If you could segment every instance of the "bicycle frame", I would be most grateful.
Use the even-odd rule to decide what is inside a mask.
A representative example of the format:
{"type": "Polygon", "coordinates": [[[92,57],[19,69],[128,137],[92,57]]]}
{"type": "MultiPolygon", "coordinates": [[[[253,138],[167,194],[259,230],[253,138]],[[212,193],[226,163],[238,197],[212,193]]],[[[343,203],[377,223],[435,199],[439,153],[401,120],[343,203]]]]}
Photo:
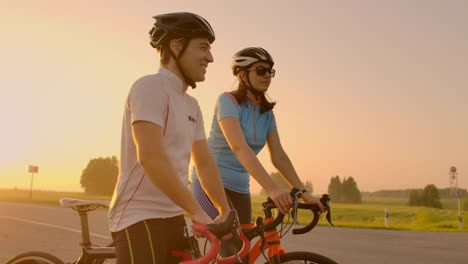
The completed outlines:
{"type": "MultiPolygon", "coordinates": [[[[265,241],[264,250],[268,250],[268,259],[275,261],[276,258],[279,264],[279,258],[278,260],[279,255],[287,253],[286,252],[283,247],[280,243],[280,237],[278,232],[276,229],[271,231],[265,231],[265,241]]],[[[261,246],[262,242],[260,238],[251,248],[248,255],[249,257],[249,264],[253,264],[262,254],[261,246]]],[[[269,223],[273,221],[274,218],[270,217],[265,219],[265,223],[269,223]]],[[[251,224],[247,227],[251,227],[255,224],[251,224]]]]}
{"type": "Polygon", "coordinates": [[[82,242],[79,244],[82,248],[82,254],[75,263],[80,264],[90,263],[91,261],[96,259],[115,258],[115,247],[98,247],[91,244],[89,231],[88,216],[89,208],[82,209],[76,208],[78,209],[73,208],[79,213],[82,233],[82,242]]]}
{"type": "Polygon", "coordinates": [[[115,248],[110,245],[105,247],[101,247],[92,245],[90,238],[89,226],[88,219],[88,213],[96,209],[101,206],[107,208],[109,203],[106,201],[95,201],[74,199],[66,198],[62,198],[60,201],[62,207],[71,208],[76,211],[77,211],[80,217],[80,221],[82,240],[79,245],[82,249],[82,253],[80,257],[73,263],[78,264],[82,264],[93,263],[94,260],[99,259],[104,259],[115,258],[115,248]]]}
{"type": "MultiPolygon", "coordinates": [[[[251,264],[255,262],[261,254],[264,255],[263,251],[268,249],[268,260],[271,263],[280,263],[280,255],[287,254],[281,243],[281,239],[280,234],[277,229],[277,226],[283,221],[284,214],[280,214],[273,218],[271,210],[276,207],[270,198],[266,203],[263,203],[264,211],[266,219],[263,221],[260,216],[254,224],[243,225],[241,229],[242,235],[244,242],[250,247],[250,241],[259,235],[261,239],[257,241],[255,245],[249,249],[249,263],[251,264]]],[[[318,207],[305,204],[300,204],[297,202],[302,192],[296,189],[294,189],[290,192],[294,202],[293,220],[297,220],[296,215],[298,209],[311,209],[314,213],[314,217],[309,225],[302,228],[292,230],[292,234],[302,234],[308,232],[316,226],[319,218],[318,207]]],[[[324,194],[320,200],[327,211],[327,219],[332,226],[329,202],[329,196],[324,194]]],[[[220,262],[224,260],[220,258],[220,262]]]]}

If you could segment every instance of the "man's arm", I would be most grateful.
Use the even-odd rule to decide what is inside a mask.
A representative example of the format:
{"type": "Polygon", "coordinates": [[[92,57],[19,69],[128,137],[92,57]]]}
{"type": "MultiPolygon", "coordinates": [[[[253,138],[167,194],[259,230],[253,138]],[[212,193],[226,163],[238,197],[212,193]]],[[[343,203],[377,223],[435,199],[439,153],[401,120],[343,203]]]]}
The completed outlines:
{"type": "Polygon", "coordinates": [[[160,126],[150,122],[144,121],[136,121],[132,126],[133,138],[136,146],[138,162],[141,164],[146,174],[154,185],[165,194],[174,202],[185,210],[191,215],[192,221],[204,223],[208,224],[212,222],[197,202],[191,193],[179,179],[168,157],[163,148],[162,139],[163,130],[160,126]]]}
{"type": "Polygon", "coordinates": [[[205,138],[201,140],[197,140],[192,146],[192,156],[194,160],[200,182],[205,192],[218,210],[222,216],[227,215],[230,210],[229,205],[226,198],[222,181],[216,164],[209,150],[208,144],[205,138]]]}

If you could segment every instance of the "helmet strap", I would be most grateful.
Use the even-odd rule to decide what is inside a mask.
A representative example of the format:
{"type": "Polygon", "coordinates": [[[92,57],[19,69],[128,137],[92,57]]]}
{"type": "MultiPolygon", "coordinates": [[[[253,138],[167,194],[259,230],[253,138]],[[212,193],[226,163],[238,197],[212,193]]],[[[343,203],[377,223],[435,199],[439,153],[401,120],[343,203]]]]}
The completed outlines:
{"type": "Polygon", "coordinates": [[[242,81],[245,86],[246,86],[247,90],[248,90],[254,95],[256,100],[259,100],[259,97],[265,93],[260,91],[259,91],[255,89],[252,87],[248,72],[246,72],[247,80],[247,82],[242,81]]]}
{"type": "Polygon", "coordinates": [[[171,55],[174,59],[179,70],[179,71],[184,79],[185,83],[192,87],[192,89],[196,88],[196,83],[186,75],[179,62],[180,59],[189,45],[190,39],[185,43],[182,48],[177,57],[171,49],[168,50],[171,52],[171,55]]]}

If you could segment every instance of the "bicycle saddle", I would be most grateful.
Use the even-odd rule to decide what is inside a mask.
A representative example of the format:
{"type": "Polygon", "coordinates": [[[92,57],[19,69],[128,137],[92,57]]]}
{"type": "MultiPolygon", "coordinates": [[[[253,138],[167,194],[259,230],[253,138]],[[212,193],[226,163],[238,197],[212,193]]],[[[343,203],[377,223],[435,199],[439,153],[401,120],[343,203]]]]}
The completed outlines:
{"type": "Polygon", "coordinates": [[[110,203],[109,201],[99,200],[83,200],[71,198],[61,198],[60,201],[61,206],[67,208],[71,208],[81,206],[87,206],[92,207],[97,206],[95,207],[102,206],[108,208],[110,203]]]}

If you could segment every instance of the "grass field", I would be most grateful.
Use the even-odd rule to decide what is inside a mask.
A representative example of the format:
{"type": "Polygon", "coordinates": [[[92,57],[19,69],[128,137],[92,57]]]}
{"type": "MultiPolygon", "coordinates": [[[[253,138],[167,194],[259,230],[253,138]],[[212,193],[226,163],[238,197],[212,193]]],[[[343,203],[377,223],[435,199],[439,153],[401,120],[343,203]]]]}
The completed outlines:
{"type": "Polygon", "coordinates": [[[67,192],[45,191],[33,191],[32,196],[32,200],[30,200],[30,190],[12,190],[0,189],[0,201],[6,201],[28,203],[36,203],[53,205],[60,206],[59,198],[74,198],[78,199],[101,200],[110,200],[112,197],[104,196],[91,196],[86,194],[82,192],[67,192]]]}
{"type": "MultiPolygon", "coordinates": [[[[430,231],[448,231],[459,232],[458,225],[458,211],[455,199],[441,199],[444,209],[438,209],[422,207],[414,207],[406,205],[407,200],[403,198],[380,198],[376,197],[368,198],[363,197],[363,204],[338,204],[332,203],[332,220],[335,225],[341,227],[382,229],[405,230],[430,231]],[[389,214],[389,224],[387,228],[384,225],[385,216],[384,211],[387,207],[389,214]]],[[[90,196],[80,192],[64,192],[42,191],[34,191],[32,195],[32,200],[29,199],[29,191],[25,190],[0,190],[0,201],[4,201],[47,204],[59,206],[59,199],[64,197],[82,199],[87,199],[110,200],[109,196],[90,196]]],[[[261,196],[252,196],[254,218],[258,216],[263,216],[261,203],[265,201],[265,197],[261,196]]],[[[311,212],[301,212],[299,214],[299,224],[305,224],[309,223],[312,216],[311,212]]],[[[464,227],[463,232],[468,232],[468,226],[467,215],[465,210],[463,225],[464,227]]],[[[328,226],[324,216],[323,216],[318,225],[328,226]]]]}

